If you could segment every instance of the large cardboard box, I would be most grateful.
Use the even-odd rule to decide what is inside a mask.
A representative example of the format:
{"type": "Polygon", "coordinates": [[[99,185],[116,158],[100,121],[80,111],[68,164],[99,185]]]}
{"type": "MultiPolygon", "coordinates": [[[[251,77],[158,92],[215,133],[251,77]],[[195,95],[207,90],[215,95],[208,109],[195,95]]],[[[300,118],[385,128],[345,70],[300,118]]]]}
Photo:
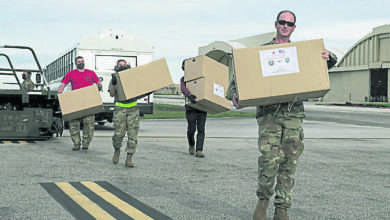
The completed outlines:
{"type": "Polygon", "coordinates": [[[118,98],[122,101],[131,99],[145,95],[154,91],[173,84],[169,70],[165,59],[159,59],[161,60],[154,61],[147,64],[143,65],[123,71],[118,73],[119,78],[118,83],[118,98]]]}
{"type": "Polygon", "coordinates": [[[105,111],[104,109],[101,97],[96,84],[91,86],[85,87],[80,89],[74,90],[60,94],[58,94],[59,101],[62,113],[63,119],[66,121],[79,118],[97,113],[105,111]]]}
{"type": "Polygon", "coordinates": [[[320,97],[324,96],[330,89],[329,79],[326,61],[322,58],[321,53],[324,49],[323,39],[303,41],[298,42],[240,49],[233,50],[233,55],[236,78],[237,90],[239,97],[239,104],[243,106],[249,106],[264,105],[280,103],[320,97]]]}
{"type": "MultiPolygon", "coordinates": [[[[184,81],[186,82],[203,77],[206,77],[210,75],[214,75],[217,74],[222,75],[221,72],[225,72],[227,67],[224,65],[206,56],[199,56],[186,60],[185,65],[184,81]]],[[[221,76],[224,77],[226,76],[221,76]]]]}
{"type": "Polygon", "coordinates": [[[186,104],[194,108],[214,114],[231,110],[230,109],[230,102],[225,97],[228,85],[228,67],[215,61],[210,58],[203,56],[201,56],[189,61],[188,65],[186,61],[185,72],[185,79],[188,73],[189,77],[186,79],[193,79],[186,82],[186,86],[190,92],[197,97],[195,104],[188,101],[190,100],[186,100],[186,104]]]}

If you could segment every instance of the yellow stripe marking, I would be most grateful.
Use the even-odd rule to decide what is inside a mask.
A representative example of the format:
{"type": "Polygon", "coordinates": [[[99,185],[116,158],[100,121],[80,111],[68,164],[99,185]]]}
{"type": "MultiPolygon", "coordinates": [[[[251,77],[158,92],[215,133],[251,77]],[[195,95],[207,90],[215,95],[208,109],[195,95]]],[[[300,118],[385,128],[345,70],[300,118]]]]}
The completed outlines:
{"type": "Polygon", "coordinates": [[[25,141],[19,141],[20,144],[27,144],[27,142],[25,141]]]}
{"type": "Polygon", "coordinates": [[[4,144],[12,144],[12,142],[10,141],[3,141],[4,144]]]}
{"type": "Polygon", "coordinates": [[[95,218],[98,219],[114,219],[112,220],[116,219],[108,213],[102,209],[95,203],[89,199],[81,193],[70,184],[65,182],[57,182],[59,183],[55,183],[60,189],[78,204],[91,215],[95,218]]]}
{"type": "Polygon", "coordinates": [[[137,209],[120,199],[97,184],[93,182],[80,182],[87,187],[92,191],[120,210],[128,215],[133,218],[139,220],[153,220],[153,219],[137,209]]]}

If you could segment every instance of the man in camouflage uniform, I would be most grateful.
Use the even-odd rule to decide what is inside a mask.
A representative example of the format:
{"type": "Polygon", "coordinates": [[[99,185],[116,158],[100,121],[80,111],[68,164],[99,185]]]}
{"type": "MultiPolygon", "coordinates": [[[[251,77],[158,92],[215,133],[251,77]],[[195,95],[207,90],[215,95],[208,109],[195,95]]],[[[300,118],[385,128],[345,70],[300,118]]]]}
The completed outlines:
{"type": "MultiPolygon", "coordinates": [[[[303,120],[305,116],[303,102],[301,101],[290,101],[292,102],[261,106],[257,106],[257,112],[256,116],[259,130],[258,143],[259,150],[261,154],[258,159],[258,187],[257,192],[258,202],[253,217],[254,220],[265,220],[269,201],[275,191],[275,196],[274,203],[275,207],[274,220],[288,220],[287,209],[291,207],[291,195],[295,180],[295,173],[298,159],[302,153],[304,148],[304,135],[302,125],[303,120]]],[[[263,45],[285,43],[289,43],[291,34],[295,29],[296,18],[294,12],[285,10],[278,13],[275,23],[276,35],[273,40],[263,45]]],[[[228,99],[232,99],[234,105],[239,108],[238,101],[238,97],[236,93],[235,81],[233,76],[229,87],[228,99]]],[[[328,60],[328,67],[332,66],[337,62],[337,58],[326,50],[324,50],[321,55],[324,59],[328,60]]]]}
{"type": "Polygon", "coordinates": [[[23,72],[23,73],[22,77],[24,81],[23,80],[22,86],[21,84],[23,90],[27,91],[30,90],[34,90],[35,85],[34,84],[32,80],[31,79],[31,74],[32,76],[31,72],[23,72]]]}
{"type": "MultiPolygon", "coordinates": [[[[139,109],[137,105],[137,98],[133,99],[124,101],[119,101],[117,91],[117,74],[113,74],[112,79],[109,86],[109,92],[112,97],[114,97],[115,104],[114,119],[113,118],[115,130],[112,140],[113,145],[114,149],[114,154],[112,160],[115,165],[119,162],[120,150],[122,143],[124,137],[127,131],[128,140],[126,150],[127,154],[125,162],[125,167],[134,167],[134,164],[132,160],[133,155],[135,154],[138,141],[137,140],[139,128],[139,109]]],[[[116,72],[119,72],[130,68],[126,61],[122,59],[118,60],[115,68],[116,72]]]]}

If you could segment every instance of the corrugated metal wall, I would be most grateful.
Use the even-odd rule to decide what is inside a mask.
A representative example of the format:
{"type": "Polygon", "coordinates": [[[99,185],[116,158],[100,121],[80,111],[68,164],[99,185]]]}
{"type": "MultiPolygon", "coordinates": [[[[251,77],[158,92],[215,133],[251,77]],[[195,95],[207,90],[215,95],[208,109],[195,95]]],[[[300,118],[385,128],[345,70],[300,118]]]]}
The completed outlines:
{"type": "Polygon", "coordinates": [[[357,43],[347,52],[339,63],[338,67],[356,66],[369,65],[375,63],[390,62],[390,25],[385,25],[374,28],[373,32],[366,36],[357,43]]]}

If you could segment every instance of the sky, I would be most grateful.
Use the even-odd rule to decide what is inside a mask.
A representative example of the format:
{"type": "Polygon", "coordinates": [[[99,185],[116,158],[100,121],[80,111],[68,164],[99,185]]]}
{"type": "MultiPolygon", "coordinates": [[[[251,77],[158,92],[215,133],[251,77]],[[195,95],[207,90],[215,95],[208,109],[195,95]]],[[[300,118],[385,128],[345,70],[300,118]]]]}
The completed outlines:
{"type": "Polygon", "coordinates": [[[292,0],[288,1],[276,0],[180,0],[112,0],[108,1],[98,0],[69,0],[63,1],[41,0],[0,0],[1,9],[0,18],[0,45],[24,45],[34,48],[43,67],[68,50],[84,37],[101,33],[109,29],[119,30],[145,40],[154,46],[155,50],[154,59],[166,58],[174,82],[178,83],[183,73],[180,68],[182,59],[189,57],[197,56],[199,47],[204,46],[214,41],[225,41],[275,31],[274,22],[278,12],[286,9],[294,11],[297,17],[296,29],[291,38],[295,41],[323,38],[327,49],[345,52],[350,48],[360,39],[371,32],[374,27],[390,23],[390,1],[380,0],[361,1],[343,0],[292,0]]]}

